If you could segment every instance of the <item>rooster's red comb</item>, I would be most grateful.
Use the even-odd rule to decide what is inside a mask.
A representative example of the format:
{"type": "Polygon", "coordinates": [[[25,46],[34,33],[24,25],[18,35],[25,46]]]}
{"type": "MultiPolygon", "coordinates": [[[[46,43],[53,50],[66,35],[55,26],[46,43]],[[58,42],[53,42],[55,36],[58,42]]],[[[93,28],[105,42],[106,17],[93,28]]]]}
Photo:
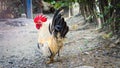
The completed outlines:
{"type": "Polygon", "coordinates": [[[34,18],[34,22],[36,26],[37,29],[40,29],[42,27],[42,23],[47,21],[47,17],[42,14],[39,15],[38,15],[34,18]]]}
{"type": "Polygon", "coordinates": [[[42,14],[39,15],[37,15],[34,19],[35,24],[36,23],[40,23],[45,22],[47,21],[47,17],[42,14]]]}

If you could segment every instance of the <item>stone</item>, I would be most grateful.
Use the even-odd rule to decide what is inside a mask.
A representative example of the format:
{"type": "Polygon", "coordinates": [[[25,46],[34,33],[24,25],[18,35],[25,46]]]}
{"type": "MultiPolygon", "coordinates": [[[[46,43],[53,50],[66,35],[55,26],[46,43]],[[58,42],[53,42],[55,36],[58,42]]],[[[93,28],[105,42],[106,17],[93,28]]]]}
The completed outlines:
{"type": "Polygon", "coordinates": [[[92,66],[77,66],[79,67],[74,67],[77,68],[95,68],[92,66]]]}

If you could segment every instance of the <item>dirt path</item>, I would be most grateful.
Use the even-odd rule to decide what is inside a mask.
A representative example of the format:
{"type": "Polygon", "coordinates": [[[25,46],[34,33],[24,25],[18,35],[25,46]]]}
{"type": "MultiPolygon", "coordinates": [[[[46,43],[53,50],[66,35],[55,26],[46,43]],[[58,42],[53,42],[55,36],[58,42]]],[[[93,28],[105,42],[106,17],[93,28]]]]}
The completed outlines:
{"type": "Polygon", "coordinates": [[[74,17],[67,19],[67,21],[70,27],[70,31],[67,35],[67,37],[65,45],[61,52],[61,57],[57,59],[57,57],[55,58],[56,62],[48,65],[45,64],[45,58],[41,56],[41,54],[38,49],[36,44],[37,42],[37,31],[35,28],[32,20],[25,19],[19,18],[21,19],[11,20],[13,21],[9,20],[8,21],[7,23],[18,21],[18,23],[19,25],[14,24],[10,25],[5,25],[6,21],[4,21],[0,22],[0,68],[119,68],[120,62],[119,63],[120,58],[116,59],[114,57],[98,56],[100,55],[99,50],[96,55],[96,51],[93,51],[94,48],[100,46],[102,41],[100,39],[101,34],[96,32],[94,27],[93,27],[88,24],[84,24],[84,21],[82,17],[81,16],[77,16],[75,17],[74,17]],[[22,20],[23,24],[21,26],[21,22],[22,20]],[[24,24],[27,23],[29,24],[24,24]],[[98,60],[100,61],[95,61],[98,60]],[[104,60],[106,61],[101,61],[104,60]],[[118,62],[115,62],[116,61],[118,62]]]}

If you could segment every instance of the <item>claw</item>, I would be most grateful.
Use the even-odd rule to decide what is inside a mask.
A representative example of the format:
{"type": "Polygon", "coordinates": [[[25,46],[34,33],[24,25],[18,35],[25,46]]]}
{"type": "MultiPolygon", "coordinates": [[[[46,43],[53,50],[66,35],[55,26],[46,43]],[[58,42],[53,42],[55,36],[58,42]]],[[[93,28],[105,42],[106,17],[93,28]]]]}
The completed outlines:
{"type": "Polygon", "coordinates": [[[45,63],[48,64],[55,62],[54,61],[54,60],[50,60],[45,63]]]}

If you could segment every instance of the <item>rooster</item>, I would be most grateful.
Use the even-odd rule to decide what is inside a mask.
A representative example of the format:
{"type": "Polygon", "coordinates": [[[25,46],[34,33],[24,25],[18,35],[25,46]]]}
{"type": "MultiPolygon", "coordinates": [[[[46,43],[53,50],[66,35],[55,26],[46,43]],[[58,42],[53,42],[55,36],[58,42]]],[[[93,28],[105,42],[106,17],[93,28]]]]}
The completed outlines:
{"type": "Polygon", "coordinates": [[[69,28],[67,25],[66,21],[65,21],[63,16],[61,15],[63,15],[63,11],[62,11],[64,7],[62,7],[57,10],[56,11],[53,17],[52,22],[52,23],[47,22],[47,17],[42,14],[39,15],[34,18],[34,21],[36,25],[36,27],[39,31],[38,43],[42,45],[40,46],[42,51],[45,57],[46,56],[50,58],[50,60],[46,62],[48,64],[54,62],[54,58],[56,55],[57,53],[59,57],[59,53],[64,44],[64,40],[66,36],[67,32],[68,34],[69,28]]]}

